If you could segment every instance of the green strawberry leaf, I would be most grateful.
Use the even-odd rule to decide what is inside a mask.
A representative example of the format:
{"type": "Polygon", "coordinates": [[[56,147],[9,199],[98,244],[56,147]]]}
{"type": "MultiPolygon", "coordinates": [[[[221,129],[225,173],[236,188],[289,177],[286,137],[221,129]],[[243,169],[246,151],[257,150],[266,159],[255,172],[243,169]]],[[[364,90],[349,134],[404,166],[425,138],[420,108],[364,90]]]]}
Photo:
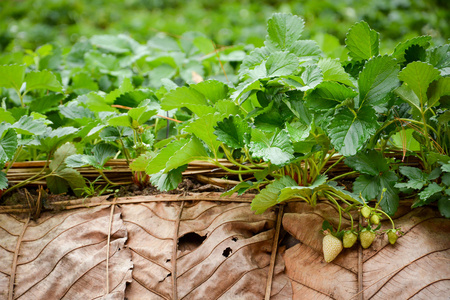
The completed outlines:
{"type": "Polygon", "coordinates": [[[309,61],[316,61],[323,55],[322,51],[316,41],[310,40],[301,40],[294,42],[288,49],[288,51],[295,55],[300,63],[303,63],[309,61]]]}
{"type": "Polygon", "coordinates": [[[414,45],[415,45],[427,48],[430,44],[431,36],[418,36],[420,37],[415,37],[404,42],[401,42],[396,46],[392,55],[397,61],[399,63],[401,63],[405,61],[405,53],[407,49],[414,45]]]}
{"type": "Polygon", "coordinates": [[[345,72],[345,70],[339,61],[329,58],[328,58],[318,60],[318,65],[322,71],[324,81],[332,81],[341,83],[351,87],[355,87],[353,83],[350,78],[349,74],[345,72]]]}
{"type": "Polygon", "coordinates": [[[284,165],[294,158],[293,154],[294,150],[288,134],[285,130],[277,131],[273,134],[265,133],[258,129],[252,129],[252,135],[250,145],[250,150],[253,154],[254,157],[264,159],[265,161],[269,161],[273,164],[279,166],[284,165]]]}
{"type": "Polygon", "coordinates": [[[367,23],[363,21],[361,21],[352,26],[347,33],[345,42],[349,52],[349,56],[353,58],[353,60],[359,61],[363,60],[367,60],[379,54],[379,35],[376,31],[371,29],[367,23]]]}
{"type": "Polygon", "coordinates": [[[280,203],[287,200],[294,198],[308,199],[312,196],[316,189],[317,188],[324,184],[325,184],[327,177],[325,176],[319,175],[315,181],[309,186],[300,186],[296,183],[291,186],[284,187],[280,192],[277,199],[277,203],[280,203]]]}
{"type": "Polygon", "coordinates": [[[197,83],[199,84],[190,85],[190,89],[191,88],[195,90],[204,95],[207,100],[211,103],[214,104],[218,101],[227,98],[229,89],[227,85],[219,81],[215,80],[208,80],[197,83]]]}
{"type": "Polygon", "coordinates": [[[98,166],[102,167],[112,158],[117,154],[117,148],[110,144],[101,143],[96,145],[95,145],[93,149],[92,150],[93,155],[98,165],[98,166]]]}
{"type": "Polygon", "coordinates": [[[442,192],[445,188],[444,187],[439,185],[435,182],[433,182],[427,186],[424,190],[419,193],[419,196],[420,200],[425,201],[429,198],[433,196],[434,194],[442,192]]]}
{"type": "Polygon", "coordinates": [[[427,108],[430,108],[438,104],[438,102],[441,98],[443,96],[450,95],[450,77],[442,77],[437,80],[433,81],[430,85],[427,91],[427,97],[428,99],[427,108]]]}
{"type": "Polygon", "coordinates": [[[424,185],[428,183],[427,179],[428,175],[420,170],[420,169],[413,167],[404,166],[400,166],[399,169],[400,173],[405,176],[409,179],[409,181],[405,183],[396,183],[395,186],[397,188],[408,188],[420,190],[424,185]]]}
{"type": "Polygon", "coordinates": [[[228,196],[230,196],[236,192],[239,194],[237,195],[241,195],[246,191],[254,186],[253,182],[249,181],[244,181],[246,182],[241,182],[236,185],[232,188],[225,192],[221,194],[221,197],[228,196]]]}
{"type": "Polygon", "coordinates": [[[54,130],[47,128],[46,132],[41,135],[36,136],[35,139],[37,141],[37,145],[31,145],[34,147],[45,153],[49,153],[55,149],[60,145],[64,143],[74,136],[78,131],[78,129],[73,127],[67,126],[69,127],[60,127],[54,130]]]}
{"type": "Polygon", "coordinates": [[[118,114],[114,116],[109,118],[107,122],[108,125],[116,126],[131,127],[132,127],[132,118],[126,113],[122,113],[124,114],[118,114]]]}
{"type": "Polygon", "coordinates": [[[304,22],[302,18],[290,14],[280,13],[276,13],[268,20],[267,25],[268,36],[267,41],[277,49],[282,50],[286,50],[295,42],[300,39],[302,33],[304,28],[304,22]]]}
{"type": "Polygon", "coordinates": [[[0,165],[2,166],[13,157],[18,147],[18,141],[16,132],[13,129],[9,128],[10,129],[1,130],[0,133],[0,165]]]}
{"type": "Polygon", "coordinates": [[[331,142],[340,153],[345,156],[350,156],[355,154],[360,150],[361,150],[369,138],[375,133],[377,128],[378,128],[377,117],[374,109],[369,106],[361,107],[358,112],[355,112],[346,107],[343,107],[337,110],[333,119],[327,128],[328,133],[331,139],[331,142]]]}
{"type": "Polygon", "coordinates": [[[0,66],[0,87],[10,88],[14,88],[17,91],[19,91],[24,81],[25,76],[26,66],[24,65],[18,65],[14,64],[16,65],[4,65],[0,66]]]}
{"type": "Polygon", "coordinates": [[[304,86],[298,89],[301,91],[306,91],[310,89],[314,88],[323,81],[323,78],[321,70],[317,65],[308,65],[307,67],[306,65],[304,72],[303,71],[301,75],[301,79],[303,82],[304,86]]]}
{"type": "Polygon", "coordinates": [[[257,78],[271,77],[287,75],[290,75],[296,71],[298,67],[298,61],[294,54],[278,51],[271,54],[267,59],[265,65],[266,75],[262,77],[257,78]]]}
{"type": "Polygon", "coordinates": [[[155,157],[155,153],[153,152],[146,152],[137,157],[134,161],[130,163],[130,169],[133,171],[138,172],[142,172],[146,171],[147,166],[150,160],[154,158],[155,157]]]}
{"type": "Polygon", "coordinates": [[[391,140],[392,145],[400,149],[405,149],[409,151],[420,151],[420,148],[421,144],[415,139],[413,134],[415,130],[411,128],[407,128],[409,129],[403,130],[403,129],[391,136],[391,140]]]}
{"type": "Polygon", "coordinates": [[[0,120],[2,120],[2,122],[13,124],[16,120],[11,113],[3,108],[0,107],[0,120]]]}
{"type": "MultiPolygon", "coordinates": [[[[0,172],[0,190],[2,190],[8,188],[8,180],[5,173],[1,171],[0,172]]],[[[3,169],[3,166],[0,165],[1,169],[3,169]]]]}
{"type": "Polygon", "coordinates": [[[181,139],[173,142],[169,144],[164,148],[162,148],[158,154],[152,159],[148,162],[145,172],[150,175],[155,174],[165,169],[167,161],[180,149],[187,144],[189,140],[185,139],[181,139]]]}
{"type": "Polygon", "coordinates": [[[351,99],[357,96],[357,93],[351,89],[340,84],[336,82],[327,82],[325,81],[316,86],[308,95],[306,99],[306,105],[310,108],[317,110],[322,110],[327,111],[334,108],[341,103],[347,99],[351,99]]]}
{"type": "Polygon", "coordinates": [[[182,172],[187,168],[187,164],[179,167],[175,169],[170,170],[168,173],[163,173],[162,171],[158,173],[154,174],[150,177],[150,181],[153,186],[156,186],[159,191],[167,191],[172,190],[178,187],[179,183],[181,183],[183,178],[182,176],[182,172]]]}
{"type": "Polygon", "coordinates": [[[15,129],[17,133],[21,134],[32,135],[40,135],[46,132],[47,127],[44,119],[34,119],[33,117],[29,116],[22,116],[17,122],[11,125],[12,126],[10,127],[15,129]]]}
{"type": "Polygon", "coordinates": [[[441,214],[443,216],[447,218],[450,218],[450,197],[441,197],[438,201],[438,207],[441,214]]]}
{"type": "Polygon", "coordinates": [[[125,35],[96,35],[91,37],[90,41],[93,45],[97,47],[105,50],[109,52],[120,54],[129,53],[133,48],[133,46],[140,45],[129,37],[125,35]]]}
{"type": "Polygon", "coordinates": [[[102,143],[94,146],[92,150],[92,155],[84,155],[76,154],[68,156],[65,160],[66,165],[73,168],[87,166],[91,166],[97,169],[104,169],[104,165],[112,158],[117,154],[117,150],[114,146],[109,144],[102,143]]]}
{"type": "Polygon", "coordinates": [[[216,154],[221,143],[221,142],[217,140],[217,137],[214,132],[214,129],[217,124],[217,122],[222,120],[224,116],[219,114],[207,114],[202,117],[197,119],[193,121],[184,128],[184,131],[188,132],[193,134],[205,142],[205,143],[212,152],[216,154]]]}
{"type": "Polygon", "coordinates": [[[446,44],[444,45],[438,46],[428,50],[428,62],[441,71],[441,76],[446,76],[450,74],[450,69],[449,71],[450,63],[450,44],[446,44]]]}
{"type": "Polygon", "coordinates": [[[382,153],[374,150],[367,150],[364,152],[360,152],[353,156],[345,158],[345,164],[357,171],[361,173],[369,175],[376,176],[380,174],[389,170],[389,165],[385,158],[383,157],[382,153]]]}
{"type": "Polygon", "coordinates": [[[416,61],[407,65],[398,75],[399,79],[403,81],[408,87],[408,88],[412,90],[417,97],[418,101],[413,98],[413,103],[412,103],[401,96],[405,92],[402,90],[399,95],[403,99],[409,103],[414,105],[416,108],[419,107],[419,111],[421,111],[421,107],[424,107],[428,100],[427,93],[428,88],[431,82],[432,82],[440,77],[440,72],[430,64],[418,61],[416,61]]]}
{"type": "Polygon", "coordinates": [[[269,208],[277,204],[277,200],[280,192],[284,187],[293,186],[297,184],[292,178],[288,176],[283,177],[275,180],[264,188],[260,193],[255,196],[251,204],[251,209],[257,214],[261,214],[265,212],[269,208]]]}
{"type": "Polygon", "coordinates": [[[372,105],[380,105],[387,101],[387,97],[390,92],[399,85],[399,81],[397,77],[399,70],[397,63],[393,58],[386,56],[378,56],[369,60],[365,65],[359,76],[358,82],[359,92],[359,106],[363,106],[365,102],[372,105]]]}
{"type": "Polygon", "coordinates": [[[234,149],[242,148],[248,143],[247,139],[250,134],[250,128],[247,122],[238,116],[230,116],[222,121],[218,122],[214,132],[218,140],[224,143],[228,146],[234,149]]]}
{"type": "Polygon", "coordinates": [[[181,166],[189,163],[195,160],[204,160],[208,158],[207,153],[203,145],[199,139],[193,136],[185,145],[175,152],[173,156],[167,161],[164,172],[167,172],[173,169],[175,169],[181,166]]]}
{"type": "Polygon", "coordinates": [[[396,212],[399,205],[399,201],[398,190],[394,186],[398,179],[393,171],[388,171],[375,176],[369,175],[360,175],[355,181],[353,185],[353,192],[357,194],[361,193],[362,197],[368,200],[376,198],[380,198],[383,194],[383,197],[380,201],[380,205],[387,214],[392,215],[396,212]],[[384,188],[387,190],[383,193],[384,188]]]}
{"type": "Polygon", "coordinates": [[[37,89],[42,89],[49,90],[57,92],[62,92],[62,87],[58,80],[57,80],[55,75],[51,72],[47,70],[42,71],[34,71],[29,73],[25,75],[26,88],[26,92],[37,89]]]}
{"type": "Polygon", "coordinates": [[[58,148],[55,152],[54,158],[49,165],[49,168],[52,173],[52,175],[46,178],[48,187],[52,193],[57,194],[66,193],[69,186],[77,196],[81,196],[83,188],[86,186],[85,181],[83,177],[77,170],[67,167],[64,161],[68,157],[76,153],[75,145],[67,143],[58,148]]]}
{"type": "Polygon", "coordinates": [[[307,139],[310,134],[311,126],[309,125],[304,124],[300,122],[295,122],[291,123],[286,123],[286,129],[288,132],[290,136],[292,141],[295,143],[301,142],[307,139]]]}
{"type": "Polygon", "coordinates": [[[162,98],[161,103],[161,108],[168,111],[172,109],[184,107],[188,107],[192,104],[203,105],[207,105],[208,103],[207,99],[203,94],[196,90],[188,87],[180,87],[176,89],[169,92],[162,98]]]}
{"type": "Polygon", "coordinates": [[[146,106],[144,106],[140,107],[134,108],[128,111],[128,114],[132,119],[137,121],[139,125],[142,125],[149,120],[152,116],[156,115],[157,111],[156,109],[152,109],[146,106]]]}

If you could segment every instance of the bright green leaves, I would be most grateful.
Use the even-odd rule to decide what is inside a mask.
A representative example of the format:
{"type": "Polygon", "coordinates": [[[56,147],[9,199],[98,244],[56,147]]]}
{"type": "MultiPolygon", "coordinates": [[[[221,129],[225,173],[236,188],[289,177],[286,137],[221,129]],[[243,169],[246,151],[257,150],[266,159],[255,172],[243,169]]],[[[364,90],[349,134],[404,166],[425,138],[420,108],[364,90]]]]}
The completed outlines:
{"type": "Polygon", "coordinates": [[[425,47],[425,48],[429,46],[431,38],[431,36],[418,36],[420,37],[415,37],[404,42],[399,43],[395,48],[393,53],[392,56],[397,59],[398,62],[400,63],[405,61],[405,53],[413,46],[425,47]]]}
{"type": "Polygon", "coordinates": [[[92,155],[78,154],[70,155],[65,161],[66,165],[74,168],[86,166],[91,166],[97,169],[103,169],[106,162],[115,156],[117,152],[117,150],[113,145],[101,143],[94,146],[92,150],[92,155]]]}
{"type": "Polygon", "coordinates": [[[17,91],[19,91],[24,81],[26,66],[24,65],[4,65],[0,66],[0,87],[10,88],[14,88],[17,91]]]}
{"type": "Polygon", "coordinates": [[[250,151],[252,152],[254,157],[261,158],[266,161],[270,161],[272,164],[280,166],[287,164],[290,160],[294,158],[293,154],[294,152],[293,146],[288,134],[285,130],[277,131],[271,134],[269,133],[265,133],[257,129],[252,129],[252,135],[250,145],[250,151]]]}
{"type": "Polygon", "coordinates": [[[315,110],[323,110],[327,111],[333,109],[347,99],[352,99],[357,96],[357,93],[351,89],[344,86],[336,82],[330,82],[326,81],[328,82],[323,82],[315,87],[313,91],[311,91],[307,98],[307,106],[315,110]]]}
{"type": "Polygon", "coordinates": [[[208,155],[200,140],[194,136],[190,140],[184,139],[172,142],[164,148],[154,157],[148,162],[146,169],[147,174],[151,175],[151,182],[157,186],[159,190],[163,190],[163,191],[175,188],[182,180],[181,172],[185,170],[185,165],[195,160],[208,160],[208,155]]]}
{"type": "Polygon", "coordinates": [[[0,133],[0,165],[2,166],[8,161],[12,158],[15,153],[18,146],[17,134],[14,130],[10,128],[11,129],[1,130],[0,133]]]}
{"type": "Polygon", "coordinates": [[[198,160],[207,158],[208,156],[202,144],[199,139],[193,137],[189,140],[185,139],[173,142],[168,145],[164,148],[152,159],[149,162],[146,169],[147,174],[151,175],[159,172],[168,173],[171,169],[175,169],[194,160],[198,160]]]}
{"type": "Polygon", "coordinates": [[[41,89],[53,91],[58,92],[62,92],[62,87],[58,80],[57,80],[55,75],[51,72],[47,70],[42,71],[36,71],[28,73],[25,77],[26,87],[26,92],[37,89],[41,89]]]}
{"type": "Polygon", "coordinates": [[[330,124],[327,128],[328,133],[331,139],[331,142],[340,153],[345,156],[350,156],[356,154],[365,144],[370,137],[375,133],[378,126],[374,109],[369,106],[365,106],[356,111],[352,110],[347,107],[343,107],[337,110],[330,124]]]}
{"type": "Polygon", "coordinates": [[[396,93],[405,101],[409,103],[414,108],[421,112],[425,111],[425,107],[424,107],[428,100],[427,93],[428,88],[432,82],[440,77],[440,72],[430,64],[422,62],[412,62],[399,73],[399,79],[403,81],[404,85],[396,89],[396,93]]]}
{"type": "Polygon", "coordinates": [[[188,139],[182,139],[173,142],[169,144],[164,148],[162,148],[158,154],[147,164],[146,170],[145,170],[147,174],[154,174],[165,170],[167,162],[171,159],[178,150],[188,143],[188,139]]]}
{"type": "Polygon", "coordinates": [[[44,89],[53,91],[58,92],[62,92],[62,87],[55,75],[51,72],[47,70],[41,71],[35,71],[25,74],[26,66],[24,65],[4,65],[0,67],[0,87],[12,88],[19,92],[24,82],[26,83],[25,92],[26,93],[32,90],[40,89],[44,89]]]}
{"type": "Polygon", "coordinates": [[[161,101],[161,108],[165,110],[170,110],[175,108],[188,107],[188,109],[190,105],[206,105],[207,101],[204,95],[197,91],[188,87],[180,87],[167,93],[161,101]]]}
{"type": "Polygon", "coordinates": [[[250,134],[250,128],[247,122],[238,116],[230,116],[222,121],[217,123],[214,133],[217,137],[217,139],[225,144],[231,148],[236,149],[243,148],[248,142],[248,138],[250,134]]]}
{"type": "Polygon", "coordinates": [[[44,119],[34,119],[33,117],[29,116],[22,116],[19,120],[10,127],[15,128],[17,133],[29,135],[38,135],[42,134],[46,131],[47,127],[44,119]]]}
{"type": "Polygon", "coordinates": [[[390,170],[388,162],[383,158],[382,154],[374,150],[369,150],[367,151],[358,153],[354,156],[346,158],[345,163],[362,174],[355,180],[353,187],[354,193],[359,194],[359,193],[367,200],[378,198],[381,206],[386,213],[393,215],[397,210],[399,203],[398,191],[394,186],[398,179],[394,172],[390,170]]]}
{"type": "Polygon", "coordinates": [[[299,17],[288,14],[276,13],[268,20],[268,38],[267,40],[279,50],[285,50],[291,46],[295,42],[300,39],[304,26],[304,21],[299,17]]]}
{"type": "Polygon", "coordinates": [[[358,79],[359,95],[359,106],[362,106],[366,101],[368,104],[375,105],[383,104],[387,101],[385,99],[393,89],[397,87],[399,83],[397,76],[399,71],[396,61],[392,58],[388,56],[378,56],[368,61],[365,65],[358,79]]]}
{"type": "Polygon", "coordinates": [[[350,78],[349,74],[345,72],[345,71],[341,64],[338,60],[334,60],[329,58],[324,58],[326,59],[321,59],[318,61],[318,65],[322,71],[323,75],[323,80],[326,81],[333,81],[342,83],[349,86],[354,87],[354,85],[350,78]]]}
{"type": "Polygon", "coordinates": [[[417,168],[413,167],[404,166],[400,166],[399,170],[401,174],[405,176],[409,179],[408,182],[402,183],[397,183],[396,182],[395,187],[399,188],[410,189],[416,189],[420,190],[426,183],[427,185],[428,176],[426,173],[417,168]]]}
{"type": "Polygon", "coordinates": [[[353,58],[356,62],[357,61],[367,60],[379,54],[379,34],[374,30],[370,29],[369,25],[365,22],[361,21],[352,26],[349,30],[347,34],[345,42],[349,52],[349,56],[353,58]]]}
{"type": "Polygon", "coordinates": [[[317,188],[326,183],[326,176],[319,176],[311,185],[307,186],[299,186],[297,185],[286,187],[281,190],[277,199],[278,203],[294,198],[299,198],[307,202],[309,202],[311,197],[317,188]]]}
{"type": "Polygon", "coordinates": [[[193,89],[204,95],[204,96],[211,104],[215,104],[218,101],[227,98],[229,90],[229,87],[225,84],[221,82],[214,80],[206,80],[208,81],[203,81],[197,84],[191,85],[189,87],[193,89]]]}
{"type": "Polygon", "coordinates": [[[219,114],[207,114],[193,121],[187,125],[184,129],[185,131],[193,134],[205,142],[205,143],[213,154],[217,155],[217,150],[221,142],[217,140],[217,136],[214,133],[214,126],[216,126],[217,122],[222,120],[223,116],[219,114]]]}
{"type": "Polygon", "coordinates": [[[256,214],[261,214],[274,205],[278,204],[277,200],[280,192],[283,188],[298,185],[292,178],[288,176],[284,176],[283,178],[277,179],[268,185],[258,194],[254,198],[251,205],[251,209],[255,211],[256,214]]]}
{"type": "Polygon", "coordinates": [[[161,108],[165,110],[170,110],[176,108],[188,107],[188,108],[198,115],[202,116],[202,115],[215,112],[215,109],[209,106],[221,100],[227,98],[229,90],[228,86],[220,82],[213,80],[209,80],[192,85],[188,87],[180,87],[170,91],[161,99],[161,108]]]}
{"type": "Polygon", "coordinates": [[[49,165],[50,175],[46,178],[48,187],[52,193],[59,194],[68,192],[68,186],[72,189],[77,196],[81,196],[83,188],[85,187],[85,182],[83,176],[76,170],[67,166],[65,162],[64,162],[66,158],[77,153],[74,144],[66,143],[56,150],[55,153],[54,158],[49,165]]]}

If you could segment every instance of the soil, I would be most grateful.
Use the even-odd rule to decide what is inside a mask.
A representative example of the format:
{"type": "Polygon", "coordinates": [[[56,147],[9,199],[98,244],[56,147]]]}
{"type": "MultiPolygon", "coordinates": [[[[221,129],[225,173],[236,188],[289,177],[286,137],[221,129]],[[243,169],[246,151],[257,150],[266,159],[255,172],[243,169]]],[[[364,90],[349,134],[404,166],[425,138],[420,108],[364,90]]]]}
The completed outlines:
{"type": "MultiPolygon", "coordinates": [[[[170,191],[164,192],[159,191],[156,187],[150,185],[142,188],[135,184],[125,185],[118,187],[109,188],[103,193],[100,195],[114,195],[118,197],[143,196],[161,194],[184,194],[190,192],[224,192],[226,189],[210,184],[205,184],[198,181],[194,178],[185,177],[176,189],[170,191]]],[[[48,189],[33,187],[25,187],[27,188],[22,188],[2,197],[0,200],[0,206],[11,206],[18,205],[33,206],[41,198],[44,204],[44,207],[49,203],[79,199],[81,197],[78,197],[72,193],[54,194],[49,193],[48,189]]],[[[97,194],[96,196],[101,196],[97,194]]]]}

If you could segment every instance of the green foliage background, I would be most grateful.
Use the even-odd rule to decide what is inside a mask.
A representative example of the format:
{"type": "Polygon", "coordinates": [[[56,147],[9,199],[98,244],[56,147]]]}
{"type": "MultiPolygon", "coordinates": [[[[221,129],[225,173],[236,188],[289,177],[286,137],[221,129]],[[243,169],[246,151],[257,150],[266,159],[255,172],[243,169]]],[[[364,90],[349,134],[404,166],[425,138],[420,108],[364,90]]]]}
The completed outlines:
{"type": "Polygon", "coordinates": [[[449,37],[449,2],[444,0],[372,0],[366,1],[348,0],[298,1],[276,0],[252,1],[232,0],[228,1],[206,0],[68,0],[2,0],[0,7],[0,51],[11,51],[15,49],[34,49],[46,43],[56,43],[62,46],[72,45],[83,37],[90,37],[96,34],[113,34],[126,33],[139,42],[144,42],[160,31],[176,35],[189,31],[200,31],[220,45],[228,45],[240,43],[253,44],[257,47],[262,46],[265,36],[265,23],[273,12],[290,12],[296,15],[301,15],[306,21],[305,36],[320,41],[328,34],[338,37],[342,45],[349,27],[357,21],[364,20],[374,29],[380,33],[385,51],[392,50],[397,42],[417,35],[431,35],[436,43],[444,43],[449,37]]]}

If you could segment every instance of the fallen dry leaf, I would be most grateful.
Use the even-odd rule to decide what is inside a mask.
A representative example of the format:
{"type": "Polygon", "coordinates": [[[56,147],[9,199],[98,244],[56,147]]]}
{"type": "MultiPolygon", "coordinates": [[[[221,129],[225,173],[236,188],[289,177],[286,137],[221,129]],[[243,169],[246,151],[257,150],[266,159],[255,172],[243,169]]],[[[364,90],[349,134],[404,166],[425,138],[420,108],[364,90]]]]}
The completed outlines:
{"type": "MultiPolygon", "coordinates": [[[[135,267],[133,271],[133,281],[126,291],[126,298],[135,299],[260,299],[264,297],[270,258],[276,216],[273,211],[262,215],[256,215],[251,211],[248,203],[229,203],[205,201],[198,202],[174,203],[149,203],[123,206],[124,221],[129,231],[128,247],[132,250],[135,267]],[[177,281],[173,280],[175,273],[177,281]]],[[[274,282],[272,286],[273,299],[291,299],[291,284],[283,273],[284,267],[283,261],[280,256],[276,265],[274,282]]]]}
{"type": "Polygon", "coordinates": [[[33,299],[123,299],[126,282],[131,281],[131,271],[132,265],[130,252],[123,248],[128,235],[120,216],[120,209],[116,207],[111,221],[110,216],[111,208],[103,206],[92,209],[84,209],[55,213],[45,213],[36,221],[5,214],[0,214],[0,247],[1,251],[0,270],[0,299],[33,299]],[[111,230],[108,271],[108,283],[106,277],[107,243],[110,226],[111,230]],[[13,291],[11,287],[11,278],[13,274],[14,280],[13,291]],[[17,265],[14,266],[14,257],[17,257],[17,265]]]}

